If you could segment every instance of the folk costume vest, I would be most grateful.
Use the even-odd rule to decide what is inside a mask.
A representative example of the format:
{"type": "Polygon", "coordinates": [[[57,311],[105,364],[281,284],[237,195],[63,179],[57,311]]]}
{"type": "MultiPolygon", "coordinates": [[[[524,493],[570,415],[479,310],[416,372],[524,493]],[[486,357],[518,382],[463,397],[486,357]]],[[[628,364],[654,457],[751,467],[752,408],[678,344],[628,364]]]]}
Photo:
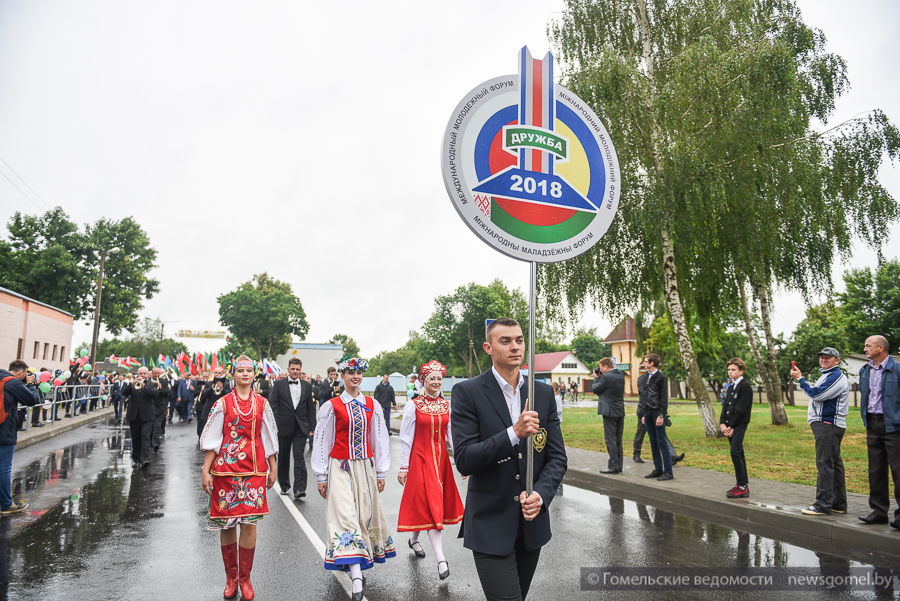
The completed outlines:
{"type": "Polygon", "coordinates": [[[339,396],[330,399],[335,415],[335,442],[329,457],[341,460],[352,460],[372,458],[373,454],[369,437],[369,422],[372,418],[375,403],[373,397],[365,396],[365,407],[355,400],[345,405],[339,396]]]}
{"type": "Polygon", "coordinates": [[[249,401],[239,401],[234,390],[222,398],[224,405],[224,439],[220,450],[210,470],[210,474],[216,476],[266,476],[268,465],[260,433],[266,400],[262,397],[252,392],[249,401]]]}

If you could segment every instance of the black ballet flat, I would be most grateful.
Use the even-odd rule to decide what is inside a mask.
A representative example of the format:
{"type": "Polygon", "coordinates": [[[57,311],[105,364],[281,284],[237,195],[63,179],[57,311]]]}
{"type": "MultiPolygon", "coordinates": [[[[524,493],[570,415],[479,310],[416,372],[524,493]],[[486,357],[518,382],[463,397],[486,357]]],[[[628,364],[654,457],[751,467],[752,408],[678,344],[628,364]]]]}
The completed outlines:
{"type": "Polygon", "coordinates": [[[363,590],[358,593],[352,593],[351,600],[354,601],[362,601],[364,597],[365,585],[365,578],[351,578],[351,582],[355,580],[360,580],[363,584],[363,590]]]}
{"type": "Polygon", "coordinates": [[[413,550],[417,558],[424,558],[426,555],[424,551],[425,550],[419,550],[415,549],[413,545],[415,544],[419,544],[421,549],[421,543],[417,542],[412,544],[411,540],[408,540],[408,544],[409,548],[413,550]]]}
{"type": "Polygon", "coordinates": [[[450,574],[449,565],[447,561],[439,561],[438,564],[439,576],[440,580],[444,580],[449,577],[450,574]],[[440,564],[443,563],[447,566],[445,571],[441,571],[440,568],[440,564]]]}

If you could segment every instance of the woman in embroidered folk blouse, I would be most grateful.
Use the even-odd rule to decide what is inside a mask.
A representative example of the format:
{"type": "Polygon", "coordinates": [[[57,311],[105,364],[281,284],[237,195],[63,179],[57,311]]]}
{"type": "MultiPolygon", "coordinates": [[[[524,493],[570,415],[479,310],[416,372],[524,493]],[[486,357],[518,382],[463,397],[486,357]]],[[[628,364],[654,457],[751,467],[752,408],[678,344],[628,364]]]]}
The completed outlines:
{"type": "Polygon", "coordinates": [[[449,575],[449,567],[442,552],[442,531],[447,524],[457,524],[462,520],[464,508],[454,480],[453,469],[447,453],[447,440],[452,441],[450,425],[450,403],[441,396],[442,381],[447,369],[437,361],[430,361],[422,366],[418,380],[425,385],[423,394],[405,404],[400,434],[402,448],[400,472],[397,479],[405,487],[400,505],[398,531],[412,531],[409,544],[419,558],[426,555],[418,540],[420,531],[427,531],[438,563],[439,578],[444,581],[449,575]]]}
{"type": "Polygon", "coordinates": [[[319,411],[311,458],[311,467],[317,478],[319,492],[326,501],[326,531],[325,568],[329,570],[349,570],[352,580],[353,600],[363,599],[363,583],[361,571],[396,555],[379,495],[385,484],[385,476],[390,464],[388,432],[380,406],[359,391],[363,375],[368,366],[365,360],[347,357],[337,365],[346,389],[343,393],[323,403],[319,411]]]}
{"type": "Polygon", "coordinates": [[[243,600],[253,600],[254,593],[250,580],[257,535],[256,522],[268,513],[266,490],[274,485],[276,475],[275,456],[278,446],[277,430],[273,413],[265,399],[253,392],[251,386],[254,376],[254,363],[247,356],[240,356],[234,364],[235,389],[215,402],[201,436],[200,444],[206,455],[202,471],[202,488],[211,496],[208,517],[208,529],[220,530],[220,541],[226,575],[225,599],[235,599],[239,586],[243,600]],[[238,544],[237,524],[240,524],[240,540],[238,544]]]}

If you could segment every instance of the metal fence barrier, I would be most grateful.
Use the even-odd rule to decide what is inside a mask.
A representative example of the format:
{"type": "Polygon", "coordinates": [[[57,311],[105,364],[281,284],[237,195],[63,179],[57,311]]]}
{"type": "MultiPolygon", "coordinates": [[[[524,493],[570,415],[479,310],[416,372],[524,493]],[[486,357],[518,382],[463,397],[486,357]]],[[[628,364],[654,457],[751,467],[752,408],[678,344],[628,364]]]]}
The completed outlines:
{"type": "Polygon", "coordinates": [[[56,423],[58,417],[64,419],[65,413],[69,413],[69,419],[74,419],[83,406],[86,412],[97,411],[111,405],[109,386],[105,381],[97,385],[86,385],[80,384],[72,385],[52,386],[49,392],[36,391],[40,402],[32,407],[20,407],[19,410],[25,410],[25,417],[23,425],[26,432],[31,430],[34,411],[47,411],[49,416],[47,420],[42,419],[41,424],[56,423]],[[61,417],[58,413],[61,405],[68,409],[61,417]],[[90,402],[96,400],[95,404],[90,402]]]}

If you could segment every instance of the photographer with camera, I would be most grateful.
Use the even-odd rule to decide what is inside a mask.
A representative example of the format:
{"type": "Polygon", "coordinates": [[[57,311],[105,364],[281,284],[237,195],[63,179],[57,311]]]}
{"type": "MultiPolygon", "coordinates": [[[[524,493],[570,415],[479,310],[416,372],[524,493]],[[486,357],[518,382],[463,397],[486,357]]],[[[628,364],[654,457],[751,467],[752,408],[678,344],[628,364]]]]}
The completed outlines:
{"type": "Polygon", "coordinates": [[[595,375],[592,388],[593,392],[598,395],[598,414],[603,416],[605,442],[609,456],[607,468],[599,471],[605,474],[617,474],[622,473],[623,465],[623,447],[622,443],[625,413],[624,408],[624,393],[625,381],[624,374],[615,368],[610,358],[603,358],[598,363],[598,368],[593,371],[595,375]]]}

